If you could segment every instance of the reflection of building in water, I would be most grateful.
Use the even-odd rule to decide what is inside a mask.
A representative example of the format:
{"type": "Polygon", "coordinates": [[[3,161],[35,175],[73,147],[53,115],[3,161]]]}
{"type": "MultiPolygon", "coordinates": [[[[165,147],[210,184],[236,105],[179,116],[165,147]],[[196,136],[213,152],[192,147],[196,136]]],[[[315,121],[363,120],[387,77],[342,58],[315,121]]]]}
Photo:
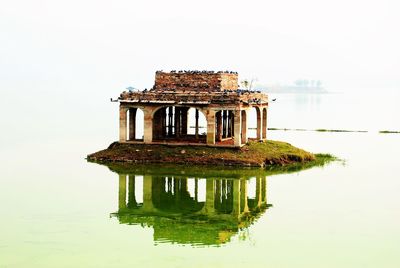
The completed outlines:
{"type": "Polygon", "coordinates": [[[111,214],[119,219],[120,223],[129,224],[140,224],[144,226],[151,226],[154,230],[154,241],[159,242],[167,241],[183,244],[215,245],[227,242],[240,230],[247,227],[264,212],[268,206],[266,202],[266,176],[249,179],[207,179],[155,176],[148,175],[140,176],[119,174],[119,208],[118,212],[111,214]],[[252,197],[248,196],[248,190],[254,192],[252,197]],[[137,188],[142,186],[141,191],[137,188]]]}

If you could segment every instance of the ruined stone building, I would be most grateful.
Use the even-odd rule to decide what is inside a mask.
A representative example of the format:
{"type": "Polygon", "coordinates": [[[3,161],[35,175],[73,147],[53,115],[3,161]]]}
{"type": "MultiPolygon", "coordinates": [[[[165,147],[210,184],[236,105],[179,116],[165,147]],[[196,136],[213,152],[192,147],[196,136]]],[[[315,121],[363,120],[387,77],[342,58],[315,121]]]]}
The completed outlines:
{"type": "Polygon", "coordinates": [[[247,128],[247,115],[250,110],[255,108],[257,116],[256,140],[265,140],[267,129],[267,117],[268,99],[267,95],[256,91],[238,89],[238,74],[233,72],[185,71],[175,71],[167,72],[157,71],[155,77],[155,84],[150,90],[138,91],[125,91],[119,96],[120,108],[120,131],[119,142],[124,143],[169,144],[182,144],[233,147],[240,147],[248,141],[247,128]],[[143,137],[138,139],[135,135],[136,129],[136,116],[138,109],[142,110],[144,115],[144,126],[143,137]],[[200,133],[199,119],[200,115],[206,122],[205,131],[200,133]],[[194,123],[189,126],[189,121],[194,123]]]}

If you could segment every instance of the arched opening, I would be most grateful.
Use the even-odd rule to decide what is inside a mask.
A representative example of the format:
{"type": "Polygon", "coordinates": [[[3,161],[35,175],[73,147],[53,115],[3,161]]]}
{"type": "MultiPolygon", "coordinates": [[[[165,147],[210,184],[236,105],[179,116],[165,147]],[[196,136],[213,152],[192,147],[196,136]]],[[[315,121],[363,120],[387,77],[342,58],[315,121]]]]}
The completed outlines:
{"type": "MultiPolygon", "coordinates": [[[[179,213],[192,213],[201,210],[204,205],[204,201],[202,202],[199,200],[205,200],[205,197],[198,198],[199,186],[198,179],[192,178],[178,178],[170,176],[171,177],[154,177],[152,184],[152,200],[154,207],[162,211],[174,212],[179,213]],[[192,185],[195,189],[190,189],[192,185]]],[[[205,188],[205,184],[203,182],[202,187],[205,188]]]]}
{"type": "Polygon", "coordinates": [[[253,177],[248,180],[247,189],[247,199],[248,209],[251,211],[256,211],[260,209],[262,205],[266,205],[266,178],[267,177],[264,176],[260,177],[253,177]]]}
{"type": "Polygon", "coordinates": [[[129,209],[135,209],[141,207],[143,204],[143,196],[142,192],[143,180],[143,176],[136,176],[132,174],[127,175],[125,174],[119,174],[119,208],[120,210],[128,208],[129,209]]]}
{"type": "Polygon", "coordinates": [[[206,179],[204,178],[188,178],[188,190],[190,194],[191,198],[192,198],[197,202],[205,202],[206,200],[206,179]]]}
{"type": "Polygon", "coordinates": [[[170,106],[168,107],[162,107],[155,112],[153,118],[153,141],[176,141],[200,143],[206,143],[207,125],[207,121],[205,116],[199,109],[181,106],[170,106]]]}
{"type": "Polygon", "coordinates": [[[128,141],[143,141],[144,129],[144,115],[143,111],[139,108],[133,107],[135,108],[131,108],[127,109],[127,133],[128,141]]]}
{"type": "Polygon", "coordinates": [[[246,110],[242,110],[241,113],[241,143],[243,144],[247,143],[247,115],[246,110]]]}
{"type": "Polygon", "coordinates": [[[258,209],[261,204],[262,192],[261,178],[253,177],[248,180],[247,202],[249,210],[252,211],[258,209]]]}
{"type": "Polygon", "coordinates": [[[231,213],[233,210],[233,182],[232,180],[222,179],[217,179],[215,183],[215,189],[214,206],[217,212],[227,214],[231,213]]]}
{"type": "Polygon", "coordinates": [[[248,112],[247,133],[247,137],[250,139],[257,139],[257,140],[261,139],[262,127],[262,122],[261,111],[259,107],[252,107],[248,112]]]}
{"type": "Polygon", "coordinates": [[[267,108],[263,108],[262,119],[262,139],[267,139],[267,108]]]}
{"type": "Polygon", "coordinates": [[[216,129],[215,134],[215,139],[216,143],[223,144],[228,144],[232,143],[233,145],[234,129],[234,115],[233,111],[229,110],[221,110],[216,112],[215,117],[215,123],[216,129]]]}
{"type": "Polygon", "coordinates": [[[199,110],[195,108],[191,107],[188,111],[188,130],[187,134],[190,135],[196,135],[196,128],[197,130],[197,134],[199,135],[206,136],[207,132],[207,120],[204,114],[199,110]],[[198,120],[195,119],[198,118],[198,120]]]}

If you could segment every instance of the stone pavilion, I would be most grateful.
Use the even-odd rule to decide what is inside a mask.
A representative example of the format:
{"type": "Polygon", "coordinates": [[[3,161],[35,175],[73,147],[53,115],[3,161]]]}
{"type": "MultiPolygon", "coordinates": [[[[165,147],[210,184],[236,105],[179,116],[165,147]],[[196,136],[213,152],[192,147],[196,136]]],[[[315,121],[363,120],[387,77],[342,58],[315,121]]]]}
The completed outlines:
{"type": "Polygon", "coordinates": [[[118,98],[120,105],[119,142],[124,143],[165,144],[228,147],[240,147],[248,142],[247,125],[247,119],[249,110],[255,108],[257,117],[256,139],[262,141],[267,139],[267,118],[268,96],[258,91],[239,89],[238,82],[238,74],[234,72],[222,71],[217,72],[209,71],[173,71],[169,72],[157,71],[155,75],[155,84],[150,90],[136,91],[123,91],[118,98]],[[136,138],[136,114],[139,109],[143,112],[144,117],[143,138],[136,138]],[[199,117],[202,117],[205,131],[200,132],[199,117]]]}

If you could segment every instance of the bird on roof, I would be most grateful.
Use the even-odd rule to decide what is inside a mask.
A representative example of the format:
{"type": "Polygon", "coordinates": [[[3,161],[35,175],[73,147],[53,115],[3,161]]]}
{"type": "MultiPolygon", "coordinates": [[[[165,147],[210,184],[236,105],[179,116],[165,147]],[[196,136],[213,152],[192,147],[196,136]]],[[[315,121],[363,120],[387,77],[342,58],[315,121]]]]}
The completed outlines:
{"type": "Polygon", "coordinates": [[[136,89],[137,88],[135,88],[131,86],[130,86],[126,88],[128,91],[132,91],[136,89]]]}

